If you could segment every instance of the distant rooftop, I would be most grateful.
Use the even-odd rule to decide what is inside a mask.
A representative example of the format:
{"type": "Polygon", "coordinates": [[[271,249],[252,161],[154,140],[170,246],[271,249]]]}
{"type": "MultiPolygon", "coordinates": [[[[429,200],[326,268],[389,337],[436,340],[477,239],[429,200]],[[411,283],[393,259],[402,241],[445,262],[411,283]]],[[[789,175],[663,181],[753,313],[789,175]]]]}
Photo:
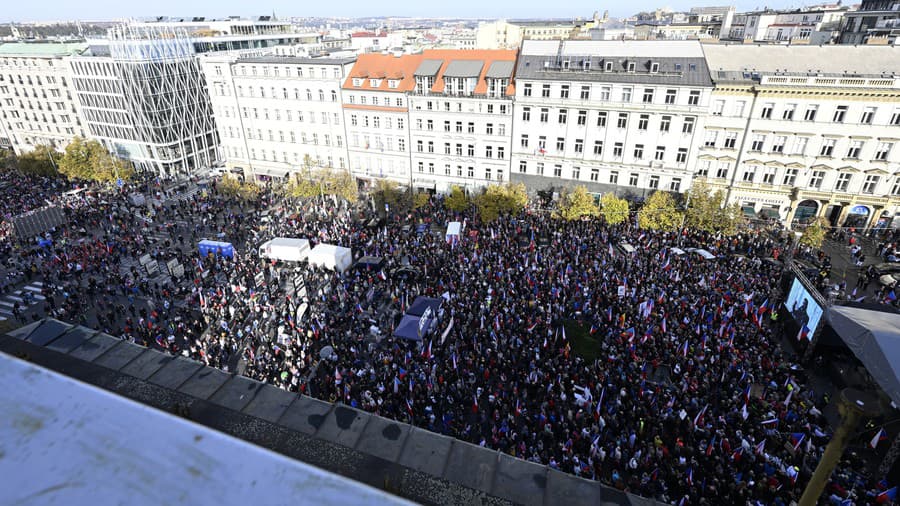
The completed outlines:
{"type": "Polygon", "coordinates": [[[786,74],[844,76],[866,76],[881,77],[887,75],[900,75],[900,47],[893,46],[813,45],[726,45],[704,44],[702,48],[712,75],[716,77],[718,71],[753,72],[761,74],[786,74]]]}
{"type": "Polygon", "coordinates": [[[0,57],[13,57],[17,56],[30,57],[59,57],[83,54],[88,47],[86,42],[69,43],[37,42],[32,43],[22,42],[13,42],[9,43],[0,44],[0,57]]]}
{"type": "Polygon", "coordinates": [[[343,65],[355,62],[358,58],[354,57],[337,57],[333,58],[328,56],[314,57],[280,56],[255,56],[251,57],[241,58],[234,63],[284,64],[286,65],[295,64],[302,64],[343,65]]]}

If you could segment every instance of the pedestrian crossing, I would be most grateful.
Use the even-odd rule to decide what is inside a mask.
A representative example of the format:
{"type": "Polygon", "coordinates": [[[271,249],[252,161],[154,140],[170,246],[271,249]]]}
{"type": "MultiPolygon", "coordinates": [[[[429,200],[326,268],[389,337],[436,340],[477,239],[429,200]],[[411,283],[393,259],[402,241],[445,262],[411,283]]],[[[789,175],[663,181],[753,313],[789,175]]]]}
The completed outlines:
{"type": "Polygon", "coordinates": [[[42,281],[33,281],[22,288],[0,297],[0,321],[6,320],[10,320],[14,318],[13,309],[17,302],[23,311],[33,305],[43,302],[45,298],[41,293],[43,286],[42,281]],[[31,302],[26,302],[29,298],[31,302]]]}

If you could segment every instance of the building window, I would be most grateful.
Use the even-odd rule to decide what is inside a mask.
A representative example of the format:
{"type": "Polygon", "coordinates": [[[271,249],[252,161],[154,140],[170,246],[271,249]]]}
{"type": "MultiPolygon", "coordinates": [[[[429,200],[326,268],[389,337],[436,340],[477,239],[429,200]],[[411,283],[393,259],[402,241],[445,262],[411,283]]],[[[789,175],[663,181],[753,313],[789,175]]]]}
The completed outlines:
{"type": "Polygon", "coordinates": [[[445,143],[444,146],[444,152],[446,155],[450,155],[451,153],[451,144],[449,143],[445,143]]]}
{"type": "Polygon", "coordinates": [[[579,180],[580,178],[580,167],[573,167],[572,172],[572,179],[579,180]]]}
{"type": "Polygon", "coordinates": [[[575,142],[574,147],[575,153],[579,154],[583,153],[584,140],[582,139],[576,139],[575,142]]]}
{"type": "Polygon", "coordinates": [[[581,86],[580,95],[580,99],[585,100],[589,99],[590,95],[590,86],[581,86]]]}
{"type": "Polygon", "coordinates": [[[542,154],[545,152],[546,148],[546,136],[539,136],[538,141],[538,151],[542,154]]]}
{"type": "Polygon", "coordinates": [[[522,112],[522,120],[528,122],[526,121],[530,121],[530,108],[528,107],[523,107],[522,112]]]}
{"type": "Polygon", "coordinates": [[[775,173],[775,168],[770,167],[766,167],[763,172],[762,181],[763,184],[771,185],[774,183],[775,173]]]}
{"type": "Polygon", "coordinates": [[[492,178],[492,173],[491,168],[485,168],[485,179],[487,180],[491,180],[492,178]]]}
{"type": "Polygon", "coordinates": [[[866,194],[870,194],[875,193],[876,187],[880,180],[880,176],[876,175],[867,175],[862,188],[862,192],[866,194]]]}
{"type": "Polygon", "coordinates": [[[751,144],[751,147],[750,151],[762,151],[766,139],[766,135],[762,134],[754,134],[751,144]]]}
{"type": "Polygon", "coordinates": [[[627,128],[628,117],[628,113],[619,113],[618,115],[617,124],[617,128],[618,128],[622,129],[627,128]]]}
{"type": "Polygon", "coordinates": [[[679,148],[676,155],[676,163],[684,163],[686,162],[687,154],[687,148],[679,148]]]}
{"type": "Polygon", "coordinates": [[[565,150],[565,138],[562,137],[558,137],[556,143],[556,151],[561,152],[565,150]]]}
{"type": "Polygon", "coordinates": [[[475,146],[473,145],[468,145],[467,148],[467,153],[469,157],[474,157],[475,155],[475,146]]]}
{"type": "Polygon", "coordinates": [[[661,117],[660,127],[660,131],[663,132],[669,132],[670,130],[671,120],[671,116],[670,116],[665,115],[661,117]]]}
{"type": "Polygon", "coordinates": [[[611,87],[605,86],[601,88],[601,98],[600,96],[601,101],[609,101],[610,99],[611,91],[611,87]]]}
{"type": "Polygon", "coordinates": [[[418,172],[423,173],[424,173],[424,162],[420,162],[422,161],[418,162],[418,172]]]}
{"type": "Polygon", "coordinates": [[[550,96],[550,84],[543,84],[542,87],[541,94],[542,98],[549,98],[550,96]]]}
{"type": "Polygon", "coordinates": [[[629,186],[638,186],[638,182],[639,174],[637,173],[630,173],[629,178],[629,186]]]}
{"type": "Polygon", "coordinates": [[[891,194],[895,196],[900,196],[900,177],[896,178],[896,179],[891,191],[891,194]]]}
{"type": "Polygon", "coordinates": [[[717,165],[716,178],[719,179],[727,179],[729,171],[730,165],[726,162],[721,162],[717,165]]]}
{"type": "Polygon", "coordinates": [[[843,192],[847,190],[853,174],[847,173],[841,173],[839,176],[835,185],[835,191],[843,192]]]}
{"type": "Polygon", "coordinates": [[[670,104],[675,104],[677,95],[677,90],[673,89],[668,89],[666,90],[665,99],[665,104],[672,105],[670,104]]]}
{"type": "Polygon", "coordinates": [[[569,98],[569,85],[562,85],[560,91],[560,98],[565,99],[569,98]]]}
{"type": "Polygon", "coordinates": [[[401,138],[399,139],[398,140],[398,149],[399,151],[404,152],[405,150],[405,140],[401,138]]]}
{"type": "Polygon", "coordinates": [[[529,83],[525,83],[523,86],[523,96],[527,97],[531,97],[532,95],[532,85],[529,83]]]}
{"type": "Polygon", "coordinates": [[[539,161],[536,165],[536,174],[540,176],[544,176],[544,163],[539,161]]]}
{"type": "Polygon", "coordinates": [[[886,161],[893,147],[893,143],[889,142],[881,142],[878,146],[876,150],[875,156],[875,160],[886,161]]]}
{"type": "Polygon", "coordinates": [[[608,114],[606,111],[602,111],[598,112],[597,122],[597,126],[600,127],[606,127],[608,114]]]}
{"type": "Polygon", "coordinates": [[[785,120],[793,120],[794,115],[796,108],[796,104],[787,104],[783,112],[782,119],[785,120]]]}
{"type": "Polygon", "coordinates": [[[673,178],[670,183],[669,187],[669,191],[674,192],[680,192],[681,180],[681,178],[673,178]]]}
{"type": "Polygon", "coordinates": [[[742,176],[742,182],[752,183],[755,178],[756,169],[757,167],[753,165],[749,165],[751,166],[747,166],[742,176]]]}
{"type": "Polygon", "coordinates": [[[831,138],[827,138],[823,140],[823,142],[820,151],[820,156],[832,156],[836,143],[836,139],[831,138]]]}
{"type": "Polygon", "coordinates": [[[820,189],[824,179],[825,171],[820,170],[813,171],[809,182],[809,186],[816,189],[820,189]]]}
{"type": "Polygon", "coordinates": [[[654,159],[657,161],[662,161],[664,160],[665,152],[665,147],[663,146],[657,146],[655,152],[654,159]]]}
{"type": "Polygon", "coordinates": [[[761,118],[764,119],[771,119],[772,113],[774,108],[774,104],[772,103],[766,103],[765,105],[764,103],[761,113],[761,118]]]}
{"type": "Polygon", "coordinates": [[[651,103],[653,102],[654,90],[651,88],[645,88],[643,92],[642,102],[645,103],[651,103]]]}
{"type": "Polygon", "coordinates": [[[493,135],[493,124],[491,123],[487,123],[485,129],[486,136],[487,135],[493,135]]]}
{"type": "Polygon", "coordinates": [[[725,101],[723,100],[717,100],[714,102],[712,114],[716,116],[720,116],[723,114],[725,105],[725,101]]]}
{"type": "Polygon", "coordinates": [[[527,148],[529,144],[529,136],[526,134],[522,134],[520,143],[522,148],[527,148]]]}
{"type": "Polygon", "coordinates": [[[619,174],[618,171],[611,171],[609,177],[609,183],[614,185],[618,184],[618,178],[619,174]]]}
{"type": "Polygon", "coordinates": [[[540,111],[540,122],[545,123],[547,123],[549,118],[549,109],[547,108],[542,108],[540,111]]]}
{"type": "Polygon", "coordinates": [[[806,137],[796,137],[794,140],[794,146],[793,144],[792,154],[797,155],[804,155],[808,144],[809,139],[806,137]]]}
{"type": "Polygon", "coordinates": [[[866,107],[863,112],[859,123],[866,124],[872,124],[876,111],[876,107],[866,107]]]}
{"type": "Polygon", "coordinates": [[[778,153],[783,153],[787,138],[788,137],[779,135],[780,136],[775,136],[774,141],[772,147],[772,151],[778,153]]]}
{"type": "Polygon", "coordinates": [[[590,181],[594,182],[598,182],[599,176],[599,169],[595,168],[592,168],[590,172],[590,176],[589,177],[590,181]]]}
{"type": "Polygon", "coordinates": [[[659,188],[659,184],[660,178],[659,176],[654,175],[650,177],[648,187],[651,189],[657,189],[659,188]]]}
{"type": "Polygon", "coordinates": [[[603,142],[601,141],[595,141],[594,144],[593,151],[594,155],[598,155],[598,156],[602,155],[603,149],[603,142]]]}
{"type": "Polygon", "coordinates": [[[798,169],[794,168],[789,168],[785,170],[784,176],[782,181],[782,185],[791,186],[795,184],[796,178],[798,173],[798,169]]]}
{"type": "Polygon", "coordinates": [[[734,149],[736,145],[736,141],[738,136],[738,132],[727,132],[725,138],[724,144],[724,148],[729,149],[734,149]]]}
{"type": "Polygon", "coordinates": [[[623,147],[624,147],[623,143],[619,142],[615,143],[614,142],[613,157],[617,158],[621,158],[623,155],[623,147]]]}
{"type": "Polygon", "coordinates": [[[486,146],[485,149],[485,157],[488,158],[493,158],[493,147],[491,146],[486,146]]]}
{"type": "Polygon", "coordinates": [[[474,122],[470,122],[468,123],[468,127],[467,129],[468,133],[473,134],[475,133],[475,126],[474,122]]]}
{"type": "Polygon", "coordinates": [[[416,144],[417,144],[417,152],[424,152],[424,143],[422,140],[418,140],[416,144]]]}
{"type": "Polygon", "coordinates": [[[583,110],[579,110],[581,111],[578,111],[577,121],[577,125],[582,126],[586,125],[587,113],[587,111],[583,110]]]}
{"type": "Polygon", "coordinates": [[[521,160],[519,166],[519,172],[522,173],[526,173],[527,171],[527,162],[523,160],[521,160]]]}
{"type": "Polygon", "coordinates": [[[815,120],[818,108],[818,105],[811,105],[807,107],[807,108],[804,114],[804,121],[813,121],[815,120]]]}
{"type": "Polygon", "coordinates": [[[474,167],[470,166],[467,169],[467,174],[469,178],[474,178],[474,167]]]}
{"type": "Polygon", "coordinates": [[[893,113],[890,120],[890,125],[895,126],[900,126],[900,109],[896,109],[893,113]]]}
{"type": "Polygon", "coordinates": [[[647,114],[642,114],[639,116],[638,129],[639,130],[645,131],[648,129],[649,119],[649,115],[647,114]]]}
{"type": "Polygon", "coordinates": [[[553,174],[554,177],[562,178],[562,166],[557,164],[558,165],[554,165],[553,174]]]}
{"type": "Polygon", "coordinates": [[[634,148],[633,154],[635,159],[638,160],[642,160],[643,158],[644,146],[643,144],[636,144],[634,148]]]}
{"type": "Polygon", "coordinates": [[[833,122],[838,123],[843,123],[849,106],[842,105],[837,107],[833,116],[833,122]]]}
{"type": "Polygon", "coordinates": [[[704,141],[704,147],[715,147],[718,135],[718,131],[712,130],[706,132],[706,135],[704,141]]]}
{"type": "Polygon", "coordinates": [[[558,120],[559,124],[566,124],[567,122],[567,109],[560,109],[559,112],[558,120]]]}
{"type": "Polygon", "coordinates": [[[632,88],[628,87],[622,89],[622,102],[625,103],[630,103],[632,100],[632,88]]]}
{"type": "Polygon", "coordinates": [[[463,149],[462,144],[456,144],[455,148],[455,152],[457,156],[462,156],[463,154],[463,149]]]}
{"type": "Polygon", "coordinates": [[[704,160],[700,162],[700,170],[697,171],[697,175],[701,177],[705,177],[709,176],[709,169],[712,165],[712,161],[708,160],[704,160]]]}
{"type": "Polygon", "coordinates": [[[846,158],[858,159],[864,143],[860,140],[853,140],[849,146],[846,158]]]}
{"type": "Polygon", "coordinates": [[[497,147],[497,158],[500,159],[505,159],[505,148],[501,146],[499,147],[497,147]]]}
{"type": "Polygon", "coordinates": [[[700,93],[700,91],[696,90],[692,90],[694,91],[690,91],[688,102],[688,105],[699,105],[700,93]]]}

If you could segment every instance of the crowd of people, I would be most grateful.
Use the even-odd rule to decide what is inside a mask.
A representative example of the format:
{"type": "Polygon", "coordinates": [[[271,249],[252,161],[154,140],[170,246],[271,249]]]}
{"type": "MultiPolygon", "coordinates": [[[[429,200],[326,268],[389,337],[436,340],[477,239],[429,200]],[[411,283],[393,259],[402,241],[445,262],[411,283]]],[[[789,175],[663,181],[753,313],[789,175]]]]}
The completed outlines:
{"type": "MultiPolygon", "coordinates": [[[[69,225],[48,233],[52,246],[15,250],[44,282],[44,314],[102,329],[108,333],[328,401],[339,402],[500,451],[640,495],[683,504],[788,504],[798,499],[831,435],[822,413],[828,398],[812,389],[803,368],[781,349],[779,263],[770,259],[791,247],[783,236],[758,230],[723,238],[693,231],[665,233],[639,229],[632,221],[608,227],[595,220],[567,222],[533,210],[483,224],[475,212],[449,213],[438,196],[418,210],[391,214],[374,226],[370,209],[327,201],[293,202],[267,186],[256,201],[247,202],[221,192],[214,181],[188,199],[168,198],[161,186],[146,181],[68,210],[69,225]],[[352,248],[355,257],[382,257],[383,268],[338,271],[272,262],[256,256],[257,245],[273,237],[298,237],[352,248]],[[418,295],[443,299],[439,324],[419,342],[393,336],[398,317],[418,295]],[[185,268],[184,276],[151,279],[137,260],[147,254],[161,266],[174,259],[185,268]],[[199,255],[195,246],[201,238],[217,238],[235,245],[235,256],[199,255]],[[408,227],[417,224],[443,226],[451,220],[465,223],[461,241],[445,242],[443,235],[408,227]],[[128,196],[137,189],[157,198],[138,210],[128,196]],[[307,298],[289,287],[297,275],[303,277],[307,298]],[[688,251],[700,247],[715,256],[712,260],[688,251]],[[325,346],[334,350],[330,357],[321,357],[325,346]]],[[[862,462],[846,458],[828,486],[830,496],[863,504],[873,500],[879,486],[862,472],[862,462]]]]}

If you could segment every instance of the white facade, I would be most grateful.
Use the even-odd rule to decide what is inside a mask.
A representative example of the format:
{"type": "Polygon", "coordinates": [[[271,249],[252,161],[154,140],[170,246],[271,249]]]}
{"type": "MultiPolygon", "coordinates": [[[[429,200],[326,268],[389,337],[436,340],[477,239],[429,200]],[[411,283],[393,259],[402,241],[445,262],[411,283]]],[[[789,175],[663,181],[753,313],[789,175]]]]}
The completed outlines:
{"type": "Polygon", "coordinates": [[[253,176],[282,177],[292,172],[325,167],[347,169],[346,135],[342,110],[341,85],[356,59],[276,57],[240,57],[224,54],[201,58],[209,91],[225,164],[231,170],[253,176]]]}
{"type": "Polygon", "coordinates": [[[584,184],[593,192],[614,191],[641,197],[656,189],[682,192],[690,185],[696,150],[696,140],[709,105],[712,86],[698,42],[613,42],[571,41],[556,43],[525,41],[519,58],[516,79],[516,102],[513,133],[512,180],[521,180],[533,187],[554,187],[584,184]]]}
{"type": "Polygon", "coordinates": [[[0,44],[0,138],[0,144],[13,149],[15,153],[20,154],[33,150],[39,144],[50,145],[61,151],[76,136],[85,136],[86,132],[81,122],[78,105],[73,92],[71,74],[67,62],[68,57],[85,52],[87,44],[23,43],[0,44]]]}
{"type": "Polygon", "coordinates": [[[391,92],[367,90],[349,90],[345,88],[344,120],[346,125],[350,166],[354,175],[367,179],[378,178],[390,179],[405,184],[410,184],[411,179],[410,164],[410,147],[408,103],[408,96],[402,92],[391,92]]]}
{"type": "Polygon", "coordinates": [[[736,14],[729,31],[723,33],[722,39],[749,42],[764,42],[806,44],[817,44],[828,43],[839,31],[841,23],[850,8],[837,6],[810,8],[788,11],[775,11],[771,10],[736,14]]]}
{"type": "Polygon", "coordinates": [[[777,217],[789,223],[806,222],[819,215],[835,226],[875,226],[881,217],[892,217],[897,211],[900,182],[900,79],[869,72],[897,61],[897,48],[885,47],[742,46],[730,48],[705,47],[706,54],[717,83],[699,150],[697,174],[727,192],[729,202],[738,202],[745,210],[777,217]],[[811,65],[819,71],[810,75],[804,70],[811,65]],[[756,70],[748,73],[742,66],[756,70]]]}

